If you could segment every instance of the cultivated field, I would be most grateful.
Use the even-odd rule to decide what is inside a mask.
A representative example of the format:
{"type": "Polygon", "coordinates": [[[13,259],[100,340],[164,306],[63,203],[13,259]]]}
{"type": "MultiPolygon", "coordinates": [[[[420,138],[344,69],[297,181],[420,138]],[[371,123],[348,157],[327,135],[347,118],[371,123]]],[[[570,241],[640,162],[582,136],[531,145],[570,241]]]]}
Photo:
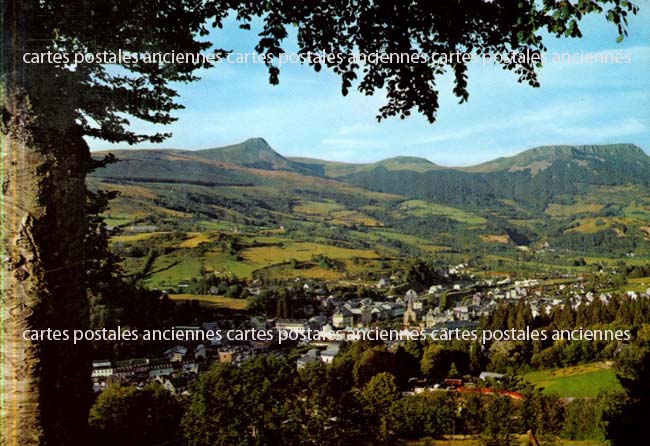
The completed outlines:
{"type": "Polygon", "coordinates": [[[241,311],[247,309],[250,303],[250,301],[246,299],[237,299],[220,296],[199,295],[189,294],[173,294],[169,296],[172,300],[181,302],[194,300],[199,302],[201,305],[205,305],[241,311]]]}

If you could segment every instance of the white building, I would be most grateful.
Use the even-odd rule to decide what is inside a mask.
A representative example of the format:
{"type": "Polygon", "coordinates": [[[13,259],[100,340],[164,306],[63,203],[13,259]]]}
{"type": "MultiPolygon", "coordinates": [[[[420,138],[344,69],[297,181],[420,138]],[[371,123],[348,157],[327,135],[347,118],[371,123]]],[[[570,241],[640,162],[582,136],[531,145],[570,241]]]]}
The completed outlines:
{"type": "Polygon", "coordinates": [[[105,379],[113,375],[113,366],[110,360],[97,360],[92,362],[93,369],[90,377],[94,380],[101,379],[105,379]]]}
{"type": "Polygon", "coordinates": [[[287,331],[294,332],[300,334],[304,334],[310,327],[308,321],[303,319],[278,319],[276,322],[276,330],[281,331],[287,331]]]}

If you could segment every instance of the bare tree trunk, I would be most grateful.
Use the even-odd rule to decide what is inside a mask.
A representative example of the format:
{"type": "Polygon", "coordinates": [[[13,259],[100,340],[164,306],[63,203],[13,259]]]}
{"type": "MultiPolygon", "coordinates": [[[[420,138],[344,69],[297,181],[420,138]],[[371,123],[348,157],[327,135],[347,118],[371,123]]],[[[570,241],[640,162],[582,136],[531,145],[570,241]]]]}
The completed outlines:
{"type": "Polygon", "coordinates": [[[25,330],[57,329],[62,330],[84,329],[88,324],[88,304],[85,290],[84,267],[85,204],[86,196],[85,175],[89,152],[79,130],[71,120],[67,127],[47,128],[37,124],[27,95],[19,91],[5,91],[2,127],[2,229],[3,263],[1,284],[2,374],[2,445],[69,445],[84,444],[90,389],[88,359],[83,346],[75,346],[70,342],[37,342],[24,338],[25,330]]]}

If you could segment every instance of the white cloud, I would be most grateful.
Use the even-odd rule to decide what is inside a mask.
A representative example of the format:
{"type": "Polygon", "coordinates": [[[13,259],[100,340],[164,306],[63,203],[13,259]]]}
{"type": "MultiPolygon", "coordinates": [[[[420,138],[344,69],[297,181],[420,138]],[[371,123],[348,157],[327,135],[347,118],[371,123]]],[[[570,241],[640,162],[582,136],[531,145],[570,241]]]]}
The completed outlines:
{"type": "Polygon", "coordinates": [[[362,133],[367,133],[375,129],[375,127],[367,124],[353,124],[340,127],[336,133],[336,134],[341,136],[357,134],[362,133]]]}
{"type": "Polygon", "coordinates": [[[357,148],[379,148],[383,146],[377,144],[375,141],[368,139],[355,138],[335,137],[328,137],[321,140],[321,145],[328,146],[342,147],[357,148]]]}
{"type": "Polygon", "coordinates": [[[593,140],[601,140],[609,138],[616,138],[644,133],[650,130],[648,123],[636,118],[630,118],[617,122],[601,125],[581,126],[577,126],[565,128],[560,128],[556,129],[556,133],[560,135],[569,137],[593,140]]]}

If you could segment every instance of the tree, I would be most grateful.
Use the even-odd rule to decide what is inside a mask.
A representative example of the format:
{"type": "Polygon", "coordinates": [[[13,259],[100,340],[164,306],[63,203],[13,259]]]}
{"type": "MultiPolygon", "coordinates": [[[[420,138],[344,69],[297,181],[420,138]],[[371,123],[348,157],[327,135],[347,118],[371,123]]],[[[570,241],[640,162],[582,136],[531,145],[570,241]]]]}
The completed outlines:
{"type": "Polygon", "coordinates": [[[399,438],[418,439],[425,436],[436,437],[446,434],[453,434],[456,414],[458,404],[456,396],[453,392],[431,392],[414,395],[408,395],[398,400],[391,406],[388,418],[390,428],[396,433],[399,438]]]}
{"type": "Polygon", "coordinates": [[[480,434],[483,429],[483,421],[485,418],[485,407],[482,394],[470,393],[464,400],[464,404],[462,412],[462,420],[464,420],[464,429],[467,434],[474,435],[480,434]]]}
{"type": "Polygon", "coordinates": [[[559,435],[562,427],[562,421],[565,417],[564,410],[564,405],[560,402],[559,397],[552,395],[543,395],[540,389],[533,389],[526,392],[526,398],[521,407],[521,417],[527,431],[531,431],[536,438],[553,439],[559,435]]]}
{"type": "MultiPolygon", "coordinates": [[[[89,52],[150,49],[199,51],[206,46],[194,38],[204,25],[199,1],[156,5],[157,14],[149,14],[150,2],[102,2],[22,1],[3,5],[4,36],[2,73],[3,121],[3,201],[6,219],[3,223],[3,282],[4,370],[3,407],[17,407],[5,413],[4,440],[16,444],[83,444],[90,398],[89,363],[82,347],[62,342],[43,343],[22,339],[24,329],[82,329],[88,326],[89,316],[86,293],[84,240],[88,223],[86,216],[86,174],[99,164],[91,159],[84,137],[91,136],[115,142],[135,142],[147,139],[128,130],[128,122],[122,112],[150,122],[171,123],[169,112],[179,107],[173,104],[174,91],[165,86],[167,81],[191,80],[192,64],[163,67],[139,65],[125,67],[133,76],[108,70],[100,64],[71,65],[62,61],[40,64],[28,64],[23,56],[33,53],[85,51],[89,52]],[[170,33],[170,23],[184,24],[170,33]]],[[[150,140],[160,140],[163,135],[151,135],[150,140]]]]}
{"type": "Polygon", "coordinates": [[[449,370],[447,374],[450,378],[459,378],[460,374],[457,367],[455,363],[452,362],[450,366],[449,370]]]}
{"type": "Polygon", "coordinates": [[[361,355],[360,359],[355,363],[353,371],[354,381],[359,388],[363,387],[376,375],[382,372],[395,373],[398,367],[394,353],[387,350],[383,347],[377,347],[364,351],[361,355]]]}
{"type": "Polygon", "coordinates": [[[510,446],[514,440],[513,436],[514,432],[514,423],[512,409],[512,403],[509,397],[503,396],[495,395],[488,401],[485,413],[485,420],[483,432],[481,436],[483,446],[510,446]]]}
{"type": "Polygon", "coordinates": [[[338,370],[319,362],[309,365],[300,371],[300,375],[304,396],[301,400],[303,404],[301,422],[304,428],[302,436],[307,444],[328,446],[369,445],[376,444],[372,429],[368,429],[369,423],[362,399],[357,391],[349,388],[349,380],[339,375],[338,370]]]}
{"type": "Polygon", "coordinates": [[[395,360],[398,365],[395,371],[396,375],[395,375],[399,383],[403,388],[407,386],[409,379],[419,376],[420,369],[419,358],[421,353],[418,354],[417,347],[408,345],[409,342],[414,343],[418,341],[407,341],[407,347],[399,346],[395,353],[395,360]]]}
{"type": "Polygon", "coordinates": [[[472,342],[469,347],[469,368],[471,373],[475,375],[479,375],[484,368],[484,364],[485,360],[482,354],[482,347],[481,343],[477,342],[472,342]]]}
{"type": "Polygon", "coordinates": [[[513,341],[499,341],[492,344],[490,358],[491,368],[496,371],[505,372],[521,367],[521,364],[527,362],[522,359],[523,351],[526,347],[525,343],[513,341]]]}
{"type": "Polygon", "coordinates": [[[617,376],[627,392],[626,405],[621,405],[622,398],[616,394],[613,399],[618,397],[618,401],[605,401],[605,416],[607,423],[608,437],[615,446],[628,444],[635,438],[643,438],[650,435],[650,427],[647,422],[647,415],[650,410],[650,348],[647,344],[645,329],[643,329],[641,337],[636,344],[626,345],[617,356],[616,361],[617,376]]]}
{"type": "Polygon", "coordinates": [[[421,361],[421,371],[424,376],[429,377],[435,381],[446,378],[449,368],[447,351],[441,344],[431,344],[425,348],[421,361]]]}
{"type": "Polygon", "coordinates": [[[381,372],[374,376],[365,386],[362,392],[362,396],[368,406],[369,410],[376,414],[385,414],[389,407],[400,395],[395,376],[387,372],[381,372]]]}
{"type": "Polygon", "coordinates": [[[192,390],[190,409],[186,412],[183,422],[183,427],[186,443],[191,446],[218,446],[295,444],[302,425],[298,422],[304,416],[297,405],[297,388],[293,368],[286,360],[269,355],[263,355],[246,361],[240,367],[229,364],[218,364],[209,371],[201,375],[198,385],[192,390]]]}
{"type": "Polygon", "coordinates": [[[112,445],[119,444],[124,446],[162,443],[181,438],[180,423],[182,415],[182,406],[175,396],[158,384],[151,384],[141,389],[131,386],[112,385],[100,394],[90,411],[89,420],[93,444],[102,445],[112,445]]]}
{"type": "Polygon", "coordinates": [[[227,288],[226,297],[238,298],[240,297],[242,293],[242,289],[240,285],[238,284],[234,284],[227,288]]]}
{"type": "MultiPolygon", "coordinates": [[[[542,32],[560,36],[581,37],[578,23],[585,14],[602,13],[617,26],[620,36],[624,36],[627,13],[636,13],[636,6],[624,0],[591,0],[575,3],[551,1],[509,0],[490,2],[473,0],[445,3],[417,0],[412,2],[328,0],[298,3],[286,0],[267,2],[248,0],[99,1],[25,0],[3,4],[2,97],[3,170],[2,186],[5,214],[3,277],[4,377],[3,407],[16,407],[8,412],[3,435],[14,443],[83,444],[84,424],[90,401],[89,366],[82,349],[61,343],[39,344],[20,336],[25,329],[81,329],[88,325],[88,302],[85,291],[84,238],[86,227],[86,173],[95,166],[83,137],[126,143],[163,141],[167,133],[139,134],[130,129],[130,118],[163,125],[174,121],[173,112],[181,107],[169,82],[193,82],[195,69],[211,65],[202,59],[176,64],[154,64],[123,58],[111,69],[100,63],[69,63],[75,53],[98,54],[123,52],[136,55],[154,52],[199,53],[208,49],[208,26],[221,27],[226,16],[231,12],[245,29],[256,16],[263,24],[257,51],[266,54],[271,83],[278,83],[277,60],[290,27],[296,27],[300,54],[324,52],[349,56],[358,51],[362,53],[426,54],[428,59],[399,63],[379,59],[363,65],[347,57],[307,61],[317,72],[325,65],[341,77],[344,95],[358,78],[357,89],[366,95],[385,90],[389,101],[379,112],[379,117],[408,116],[414,108],[433,122],[438,108],[437,76],[450,69],[456,78],[453,93],[463,101],[467,100],[467,62],[461,61],[444,62],[432,55],[467,50],[480,54],[543,49],[542,32]],[[45,63],[35,63],[35,56],[44,55],[45,63]]],[[[519,81],[537,86],[534,62],[505,60],[498,63],[517,74],[519,81]]],[[[220,49],[214,50],[219,57],[226,53],[220,49]]]]}
{"type": "Polygon", "coordinates": [[[365,386],[362,392],[362,398],[369,413],[371,418],[369,425],[378,431],[374,434],[378,440],[384,444],[388,444],[392,438],[388,423],[388,411],[392,404],[400,398],[400,394],[395,376],[387,372],[381,372],[373,377],[365,386]]]}
{"type": "Polygon", "coordinates": [[[566,416],[563,424],[562,437],[572,440],[593,440],[602,442],[606,440],[602,418],[603,414],[602,403],[603,398],[599,397],[597,400],[587,399],[577,399],[572,401],[567,405],[566,412],[566,416]]]}

